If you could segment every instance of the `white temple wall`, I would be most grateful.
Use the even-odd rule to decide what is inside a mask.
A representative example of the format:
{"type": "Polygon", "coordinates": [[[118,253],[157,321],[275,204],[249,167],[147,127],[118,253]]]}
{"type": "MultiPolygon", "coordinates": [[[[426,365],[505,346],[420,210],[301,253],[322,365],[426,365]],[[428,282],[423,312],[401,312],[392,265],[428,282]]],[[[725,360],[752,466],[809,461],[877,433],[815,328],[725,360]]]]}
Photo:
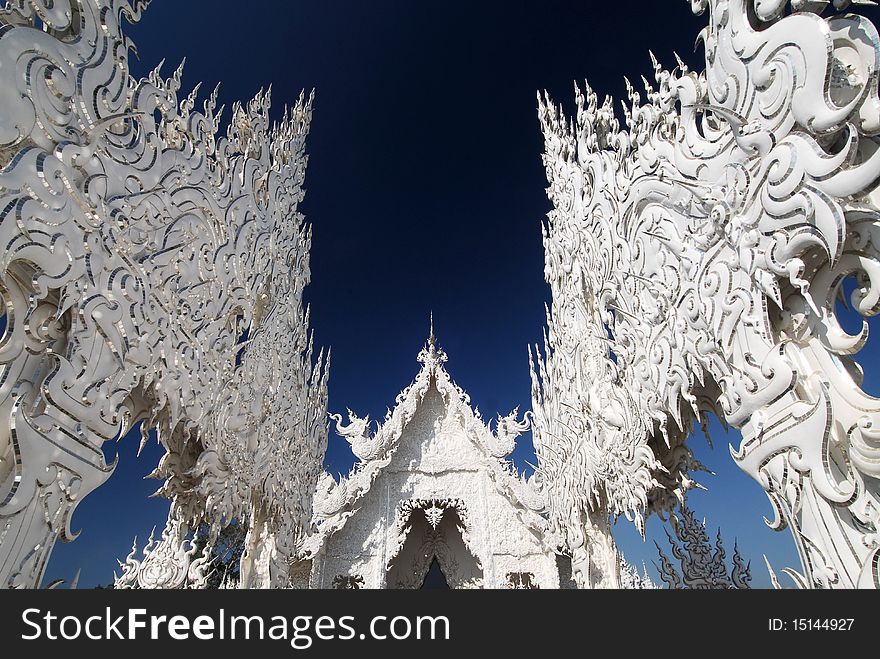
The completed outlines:
{"type": "MultiPolygon", "coordinates": [[[[395,453],[342,529],[330,536],[316,560],[311,587],[333,588],[337,576],[355,578],[359,587],[372,588],[394,587],[387,579],[387,568],[401,551],[405,552],[396,562],[409,564],[418,558],[419,541],[403,546],[410,533],[424,533],[428,527],[420,507],[449,505],[456,513],[445,513],[438,528],[446,546],[454,550],[456,563],[468,567],[471,553],[482,568],[482,587],[507,587],[509,573],[529,573],[531,581],[542,588],[558,588],[559,580],[555,554],[547,551],[519,515],[515,502],[500,493],[494,481],[492,458],[475,445],[455,413],[450,413],[439,392],[432,388],[426,395],[414,417],[401,436],[395,453]],[[456,521],[462,525],[462,533],[458,533],[456,521]]],[[[451,586],[456,577],[444,572],[451,586]]]]}

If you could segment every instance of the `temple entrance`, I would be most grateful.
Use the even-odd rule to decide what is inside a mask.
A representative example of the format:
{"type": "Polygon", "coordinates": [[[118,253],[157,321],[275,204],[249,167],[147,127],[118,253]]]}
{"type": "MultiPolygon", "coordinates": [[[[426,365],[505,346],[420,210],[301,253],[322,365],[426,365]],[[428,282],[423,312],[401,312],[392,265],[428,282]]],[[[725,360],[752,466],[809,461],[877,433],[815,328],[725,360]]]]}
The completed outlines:
{"type": "Polygon", "coordinates": [[[432,561],[429,569],[421,588],[424,589],[448,589],[450,588],[447,580],[440,567],[439,562],[435,556],[432,561]]]}
{"type": "Polygon", "coordinates": [[[491,429],[470,405],[470,397],[454,383],[443,365],[448,359],[431,334],[418,359],[421,367],[414,381],[397,396],[394,410],[374,433],[368,420],[350,412],[348,425],[336,414],[336,433],[347,440],[360,461],[350,475],[338,481],[328,474],[322,476],[316,496],[314,521],[318,532],[307,537],[304,555],[312,558],[311,588],[446,588],[559,587],[556,559],[557,539],[545,537],[547,524],[539,512],[542,495],[533,482],[508,467],[514,438],[529,426],[511,413],[491,429]]]}
{"type": "Polygon", "coordinates": [[[389,564],[387,575],[387,588],[411,589],[426,588],[481,588],[483,581],[483,572],[480,563],[467,547],[462,536],[463,525],[455,507],[440,508],[432,503],[426,507],[413,508],[403,529],[406,537],[399,552],[389,564]]]}

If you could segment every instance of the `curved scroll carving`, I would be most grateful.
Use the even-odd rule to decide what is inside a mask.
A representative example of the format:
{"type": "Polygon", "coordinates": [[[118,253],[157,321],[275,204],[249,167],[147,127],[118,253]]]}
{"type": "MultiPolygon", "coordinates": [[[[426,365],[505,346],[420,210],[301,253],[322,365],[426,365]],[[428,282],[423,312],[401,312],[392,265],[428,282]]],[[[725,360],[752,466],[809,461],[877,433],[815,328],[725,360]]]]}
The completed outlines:
{"type": "Polygon", "coordinates": [[[262,93],[245,106],[235,104],[225,137],[218,136],[217,90],[196,110],[198,87],[180,101],[181,67],[167,80],[156,70],[140,81],[131,77],[128,66],[129,43],[121,23],[138,20],[147,2],[135,0],[13,0],[0,13],[0,119],[0,289],[6,321],[0,351],[0,529],[0,586],[35,587],[57,537],[76,538],[69,525],[74,507],[111,474],[100,447],[144,419],[144,433],[154,427],[167,452],[154,475],[166,481],[159,492],[173,500],[174,516],[193,527],[203,520],[217,527],[263,510],[285,556],[294,554],[311,515],[311,499],[326,443],[326,366],[321,354],[315,360],[300,299],[309,278],[310,231],[298,210],[306,166],[305,141],[311,116],[311,99],[303,96],[276,126],[269,123],[270,94],[262,93]]]}
{"type": "MultiPolygon", "coordinates": [[[[436,559],[451,588],[478,588],[482,586],[482,578],[469,574],[465,565],[460,564],[459,554],[450,547],[444,533],[439,529],[429,527],[424,535],[418,548],[413,554],[414,559],[412,563],[392,587],[402,589],[419,589],[424,582],[433,560],[436,559]]],[[[477,560],[476,564],[477,570],[483,570],[477,560]]],[[[472,554],[468,559],[476,558],[472,554]]]]}
{"type": "Polygon", "coordinates": [[[671,515],[671,522],[676,538],[672,539],[667,530],[667,535],[673,556],[679,562],[680,568],[676,567],[657,544],[660,562],[657,566],[662,580],[669,588],[682,589],[748,589],[751,579],[750,564],[745,564],[735,543],[731,569],[727,568],[726,553],[719,529],[713,551],[704,522],[697,521],[692,510],[684,504],[680,508],[681,516],[671,515]]]}
{"type": "Polygon", "coordinates": [[[211,562],[211,547],[210,542],[200,551],[193,540],[186,537],[190,531],[184,522],[169,516],[168,520],[159,540],[154,540],[155,528],[151,533],[143,551],[141,560],[136,559],[137,541],[136,537],[131,550],[124,563],[119,562],[123,574],[115,578],[113,587],[117,589],[154,589],[205,588],[208,579],[211,562]]]}
{"type": "Polygon", "coordinates": [[[641,524],[644,512],[672,509],[694,483],[691,472],[701,469],[684,443],[695,421],[712,412],[742,430],[743,440],[732,456],[766,491],[777,513],[771,528],[791,528],[803,563],[803,584],[820,587],[876,587],[880,510],[878,428],[880,402],[861,391],[861,370],[853,358],[867,339],[867,323],[853,335],[844,330],[834,312],[845,279],[855,278],[852,306],[865,317],[880,311],[877,183],[880,176],[880,105],[878,87],[880,40],[872,23],[854,14],[819,16],[828,2],[798,3],[794,13],[783,0],[701,0],[691,3],[697,12],[709,10],[709,25],[699,36],[705,51],[705,71],[693,72],[682,61],[670,72],[652,58],[655,84],[645,83],[645,99],[629,85],[625,130],[614,117],[610,98],[600,104],[593,90],[576,91],[577,115],[570,121],[546,98],[540,100],[540,117],[546,140],[545,162],[554,209],[545,228],[546,277],[554,293],[544,356],[533,367],[535,443],[554,525],[564,527],[570,518],[604,506],[641,524]]]}
{"type": "Polygon", "coordinates": [[[478,410],[475,410],[471,431],[478,437],[492,456],[501,459],[506,458],[512,453],[516,446],[516,441],[518,437],[529,430],[531,426],[527,412],[522,421],[517,421],[518,407],[509,414],[503,417],[499,413],[494,433],[491,429],[489,423],[484,424],[478,410]]]}
{"type": "MultiPolygon", "coordinates": [[[[343,527],[356,510],[381,472],[390,462],[399,445],[399,440],[434,386],[446,407],[446,417],[440,424],[447,423],[462,430],[486,455],[485,466],[491,470],[492,478],[500,490],[517,501],[519,515],[531,526],[544,530],[546,523],[542,515],[546,505],[543,494],[533,480],[524,478],[504,459],[513,449],[516,438],[530,427],[528,412],[518,421],[518,409],[506,416],[500,416],[495,430],[482,420],[477,410],[471,410],[469,395],[453,382],[444,366],[449,357],[437,344],[432,322],[431,335],[417,358],[422,367],[412,383],[397,395],[395,407],[371,435],[369,417],[361,418],[348,410],[348,424],[344,424],[341,415],[335,414],[329,416],[335,421],[337,433],[349,441],[359,460],[348,475],[337,482],[329,473],[320,475],[314,499],[313,533],[305,540],[303,555],[314,557],[326,539],[343,527]]],[[[459,512],[463,515],[468,514],[462,503],[459,512]]],[[[405,524],[408,517],[401,519],[398,514],[397,521],[405,524]]],[[[443,428],[435,427],[434,432],[442,432],[443,428]]]]}
{"type": "Polygon", "coordinates": [[[335,421],[336,433],[347,440],[351,446],[352,453],[361,461],[365,462],[378,457],[382,447],[382,442],[375,436],[370,436],[370,422],[369,415],[361,419],[349,409],[347,410],[349,421],[348,425],[343,425],[341,414],[331,414],[330,418],[335,421]]]}
{"type": "MultiPolygon", "coordinates": [[[[393,537],[386,562],[386,569],[399,554],[411,529],[411,518],[414,510],[422,510],[432,531],[436,532],[447,510],[455,510],[455,527],[460,534],[465,546],[474,558],[478,568],[482,570],[482,565],[473,540],[470,535],[470,517],[466,503],[461,499],[408,499],[400,502],[395,512],[395,522],[393,528],[393,537]]],[[[440,561],[446,575],[453,574],[445,569],[446,565],[440,561]]],[[[425,574],[430,565],[430,555],[425,566],[425,574]]],[[[415,587],[419,587],[424,579],[424,573],[420,579],[415,587]]]]}
{"type": "Polygon", "coordinates": [[[646,566],[643,565],[643,569],[641,575],[638,571],[635,566],[628,564],[621,556],[620,567],[620,586],[622,589],[653,590],[658,588],[649,575],[646,566]]]}

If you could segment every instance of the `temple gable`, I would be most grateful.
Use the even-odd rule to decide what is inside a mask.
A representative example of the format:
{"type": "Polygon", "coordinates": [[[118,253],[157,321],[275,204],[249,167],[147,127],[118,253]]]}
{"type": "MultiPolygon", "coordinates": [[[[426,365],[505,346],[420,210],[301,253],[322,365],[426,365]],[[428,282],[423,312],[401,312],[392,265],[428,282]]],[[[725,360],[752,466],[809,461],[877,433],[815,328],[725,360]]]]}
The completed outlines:
{"type": "Polygon", "coordinates": [[[418,358],[422,366],[413,383],[399,394],[395,408],[372,434],[368,416],[362,419],[349,410],[348,425],[335,415],[337,433],[348,441],[359,460],[349,475],[338,483],[326,474],[316,498],[314,526],[317,532],[307,541],[307,557],[311,561],[310,588],[420,588],[433,564],[450,588],[558,588],[560,583],[555,547],[546,540],[541,498],[537,490],[505,460],[515,445],[515,438],[529,427],[527,420],[518,421],[516,412],[499,419],[494,430],[471,408],[468,395],[453,383],[445,368],[446,354],[438,347],[432,334],[418,358]]]}

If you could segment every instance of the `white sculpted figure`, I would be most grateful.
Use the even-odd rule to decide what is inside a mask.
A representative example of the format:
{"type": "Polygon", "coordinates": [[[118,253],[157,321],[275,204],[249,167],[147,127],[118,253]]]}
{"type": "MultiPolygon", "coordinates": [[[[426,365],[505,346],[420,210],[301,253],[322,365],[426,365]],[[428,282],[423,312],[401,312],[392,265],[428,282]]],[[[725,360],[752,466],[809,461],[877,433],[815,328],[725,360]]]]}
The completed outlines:
{"type": "Polygon", "coordinates": [[[159,492],[172,499],[172,519],[191,528],[205,520],[215,534],[233,519],[250,526],[253,534],[273,537],[273,557],[265,571],[249,570],[251,586],[287,584],[286,565],[302,539],[326,441],[326,372],[322,356],[315,365],[301,299],[309,277],[310,230],[298,211],[307,158],[303,147],[311,116],[311,100],[303,97],[279,124],[269,125],[269,94],[261,93],[245,107],[235,104],[226,137],[219,137],[216,92],[195,112],[197,89],[179,103],[181,70],[164,80],[157,71],[137,81],[128,72],[129,42],[121,30],[122,20],[137,20],[146,4],[143,0],[13,0],[0,11],[0,235],[0,291],[6,312],[0,355],[0,587],[37,587],[56,538],[73,539],[69,519],[79,501],[107,479],[114,467],[105,463],[101,444],[124,433],[138,420],[156,431],[167,452],[154,475],[167,480],[159,492]]]}
{"type": "Polygon", "coordinates": [[[143,550],[143,559],[139,561],[135,556],[137,552],[137,539],[133,542],[132,550],[123,562],[118,562],[123,572],[114,579],[114,589],[129,589],[133,588],[148,589],[203,588],[211,570],[210,547],[206,547],[200,553],[194,539],[187,539],[188,525],[182,520],[170,516],[158,542],[154,538],[155,528],[151,533],[143,550]]]}
{"type": "Polygon", "coordinates": [[[743,440],[732,456],[766,491],[777,513],[772,528],[790,527],[803,563],[803,573],[789,572],[802,587],[878,587],[880,570],[880,402],[861,391],[862,371],[853,358],[867,340],[867,324],[852,336],[839,324],[834,307],[847,277],[856,280],[850,303],[864,317],[880,310],[880,205],[880,102],[877,95],[880,40],[872,23],[854,14],[819,15],[830,3],[774,0],[691,0],[695,12],[709,11],[709,26],[699,35],[705,51],[705,71],[692,72],[681,62],[670,72],[654,61],[656,88],[645,82],[646,101],[630,87],[625,130],[615,121],[610,98],[600,105],[593,90],[577,91],[577,115],[571,122],[545,98],[540,100],[540,116],[546,139],[545,163],[554,207],[545,228],[546,276],[554,294],[544,355],[533,369],[536,444],[542,484],[549,496],[552,523],[571,536],[573,520],[616,512],[641,521],[646,511],[671,509],[694,484],[688,473],[700,468],[684,444],[694,423],[711,411],[743,432],[743,440]]]}

